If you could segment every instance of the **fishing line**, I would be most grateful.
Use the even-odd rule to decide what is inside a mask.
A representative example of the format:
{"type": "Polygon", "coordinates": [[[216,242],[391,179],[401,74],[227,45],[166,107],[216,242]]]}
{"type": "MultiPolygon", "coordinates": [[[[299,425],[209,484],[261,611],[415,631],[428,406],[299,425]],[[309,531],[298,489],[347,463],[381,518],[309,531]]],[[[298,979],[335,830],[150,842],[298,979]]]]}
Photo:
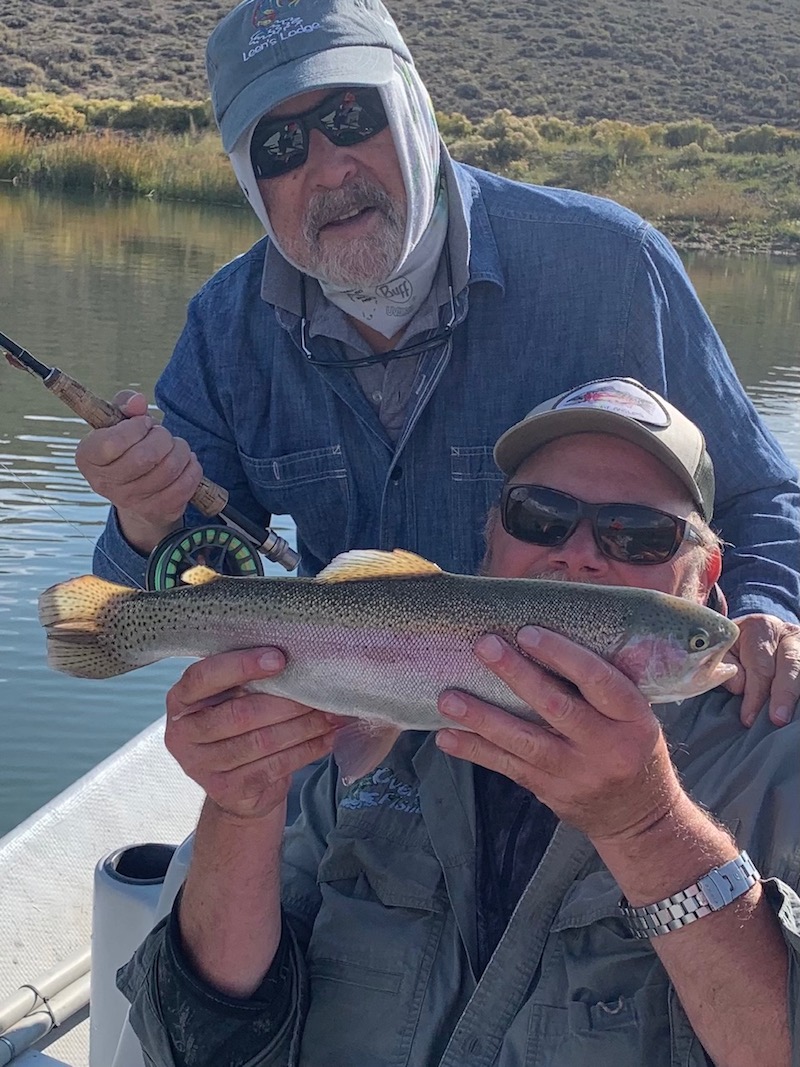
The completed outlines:
{"type": "Polygon", "coordinates": [[[59,512],[57,508],[43,497],[35,488],[30,485],[16,472],[0,459],[0,469],[9,474],[27,489],[42,505],[51,509],[59,518],[63,522],[74,530],[81,539],[85,540],[104,556],[130,583],[133,588],[143,588],[142,583],[131,576],[101,547],[78,526],[75,522],[59,512]]]}

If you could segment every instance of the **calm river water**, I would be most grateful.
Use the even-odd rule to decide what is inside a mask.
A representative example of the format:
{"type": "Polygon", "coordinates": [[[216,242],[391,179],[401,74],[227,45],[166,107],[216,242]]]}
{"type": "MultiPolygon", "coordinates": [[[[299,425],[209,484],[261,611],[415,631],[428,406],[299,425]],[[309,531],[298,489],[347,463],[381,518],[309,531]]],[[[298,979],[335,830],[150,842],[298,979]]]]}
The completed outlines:
{"type": "MultiPolygon", "coordinates": [[[[105,515],[105,504],[92,495],[73,464],[74,447],[86,428],[33,378],[0,365],[0,836],[162,713],[165,690],[182,668],[175,660],[101,685],[56,674],[46,667],[43,634],[36,618],[36,596],[46,585],[91,570],[92,545],[105,515]]],[[[249,246],[260,232],[248,212],[136,201],[120,204],[45,198],[29,191],[0,188],[0,328],[46,363],[59,366],[102,396],[111,397],[117,389],[136,386],[149,394],[181,328],[187,299],[216,268],[249,246]]],[[[800,265],[781,259],[696,256],[687,258],[688,269],[753,401],[795,462],[800,463],[800,265]]]]}

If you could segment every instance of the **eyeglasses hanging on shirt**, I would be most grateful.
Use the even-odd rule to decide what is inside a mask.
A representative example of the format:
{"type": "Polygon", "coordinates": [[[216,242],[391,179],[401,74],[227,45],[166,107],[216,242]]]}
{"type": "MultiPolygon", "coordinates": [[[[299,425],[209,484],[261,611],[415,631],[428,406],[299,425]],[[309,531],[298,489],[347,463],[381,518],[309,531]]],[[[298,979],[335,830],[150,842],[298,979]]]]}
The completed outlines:
{"type": "Polygon", "coordinates": [[[356,359],[334,360],[322,360],[315,358],[309,347],[306,295],[306,278],[304,274],[301,279],[301,312],[300,347],[310,365],[351,370],[388,362],[396,359],[407,358],[425,353],[445,343],[449,345],[452,341],[452,335],[456,322],[456,312],[450,251],[447,240],[444,241],[444,255],[447,279],[449,308],[449,318],[445,325],[427,340],[401,348],[356,359]]]}

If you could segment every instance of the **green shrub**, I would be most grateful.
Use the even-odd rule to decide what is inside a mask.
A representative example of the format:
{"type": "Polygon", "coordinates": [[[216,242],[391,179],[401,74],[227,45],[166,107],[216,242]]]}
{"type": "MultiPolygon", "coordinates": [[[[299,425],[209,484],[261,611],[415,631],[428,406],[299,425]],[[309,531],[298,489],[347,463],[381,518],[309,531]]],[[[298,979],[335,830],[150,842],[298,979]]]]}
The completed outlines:
{"type": "Polygon", "coordinates": [[[450,119],[462,120],[447,123],[442,132],[451,152],[456,159],[471,165],[506,174],[513,163],[521,163],[527,172],[528,162],[541,146],[542,139],[532,118],[522,118],[515,116],[506,109],[500,109],[474,127],[461,116],[449,116],[450,119]]]}
{"type": "Polygon", "coordinates": [[[701,145],[696,142],[692,142],[681,150],[679,156],[679,161],[682,165],[693,166],[699,165],[705,159],[705,152],[701,145]]]}
{"type": "Polygon", "coordinates": [[[86,128],[86,116],[67,104],[54,103],[31,110],[18,117],[18,123],[27,133],[45,137],[53,137],[58,135],[80,133],[86,128]]]}
{"type": "Polygon", "coordinates": [[[664,125],[663,143],[666,147],[677,148],[685,147],[692,143],[696,143],[706,150],[722,146],[722,138],[716,129],[711,123],[698,119],[693,119],[664,125]]]}
{"type": "Polygon", "coordinates": [[[663,145],[666,128],[666,124],[661,122],[647,124],[643,127],[649,138],[651,145],[656,146],[663,145]]]}
{"type": "Polygon", "coordinates": [[[766,124],[757,126],[749,126],[725,137],[725,148],[732,153],[751,154],[766,154],[778,152],[782,147],[780,132],[773,126],[766,124]]]}
{"type": "Polygon", "coordinates": [[[471,136],[455,140],[449,144],[449,149],[454,159],[469,165],[484,169],[489,169],[489,161],[493,153],[493,143],[475,134],[471,136]]]}
{"type": "Polygon", "coordinates": [[[553,167],[552,178],[547,181],[548,185],[562,186],[588,192],[596,193],[602,191],[618,172],[620,161],[615,152],[606,147],[587,145],[562,153],[556,158],[551,160],[553,167]]]}
{"type": "Polygon", "coordinates": [[[491,170],[504,170],[512,161],[527,159],[540,148],[542,139],[533,120],[529,118],[519,118],[506,109],[501,109],[479,124],[477,131],[478,137],[488,142],[485,165],[491,170]]]}
{"type": "Polygon", "coordinates": [[[86,113],[89,124],[95,127],[106,128],[114,127],[117,119],[122,111],[129,107],[129,102],[116,99],[93,99],[86,102],[86,113]]]}
{"type": "Polygon", "coordinates": [[[23,113],[29,108],[24,98],[19,96],[11,90],[4,88],[0,85],[0,115],[13,115],[23,113]]]}
{"type": "Polygon", "coordinates": [[[436,111],[436,118],[441,136],[446,143],[470,136],[475,133],[475,126],[464,115],[457,112],[451,113],[440,112],[436,111]]]}
{"type": "Polygon", "coordinates": [[[640,159],[651,146],[650,138],[646,129],[616,120],[605,119],[595,122],[590,129],[590,136],[592,141],[614,152],[619,160],[624,164],[640,159]]]}
{"type": "Polygon", "coordinates": [[[585,133],[581,127],[570,121],[552,117],[535,120],[537,129],[541,137],[548,142],[574,143],[585,138],[585,133]]]}
{"type": "Polygon", "coordinates": [[[136,132],[158,132],[179,134],[203,130],[211,126],[213,120],[209,101],[183,101],[167,99],[157,94],[143,95],[132,100],[85,98],[74,93],[63,95],[35,89],[19,95],[8,89],[0,88],[0,115],[27,115],[36,113],[36,117],[24,124],[30,131],[47,135],[53,132],[79,132],[85,125],[101,129],[115,129],[136,132]],[[72,111],[85,116],[85,124],[75,119],[72,111]]]}
{"type": "Polygon", "coordinates": [[[39,108],[43,108],[59,102],[59,97],[54,93],[50,92],[46,92],[41,89],[29,89],[22,98],[26,105],[25,110],[30,111],[39,108]]]}
{"type": "Polygon", "coordinates": [[[120,108],[114,112],[111,124],[115,130],[151,130],[163,133],[187,133],[191,130],[209,126],[209,113],[205,103],[195,103],[185,100],[168,100],[154,92],[143,96],[139,96],[127,102],[120,108]]]}

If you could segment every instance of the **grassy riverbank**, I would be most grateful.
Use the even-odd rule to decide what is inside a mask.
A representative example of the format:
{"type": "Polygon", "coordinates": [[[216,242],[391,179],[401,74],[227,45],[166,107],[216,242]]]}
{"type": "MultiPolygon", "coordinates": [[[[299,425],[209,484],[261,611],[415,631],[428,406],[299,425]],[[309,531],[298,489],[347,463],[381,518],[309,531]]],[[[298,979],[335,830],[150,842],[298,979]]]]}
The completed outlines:
{"type": "MultiPolygon", "coordinates": [[[[725,135],[701,120],[636,126],[608,119],[583,125],[543,116],[519,117],[500,111],[476,124],[459,114],[439,115],[444,138],[456,158],[523,181],[576,188],[620,201],[662,228],[680,247],[727,251],[768,251],[800,255],[800,134],[767,126],[750,127],[725,135]]],[[[226,204],[244,202],[204,105],[161,101],[96,101],[38,96],[14,98],[3,93],[6,113],[0,120],[0,179],[57,191],[87,191],[226,204]]]]}

